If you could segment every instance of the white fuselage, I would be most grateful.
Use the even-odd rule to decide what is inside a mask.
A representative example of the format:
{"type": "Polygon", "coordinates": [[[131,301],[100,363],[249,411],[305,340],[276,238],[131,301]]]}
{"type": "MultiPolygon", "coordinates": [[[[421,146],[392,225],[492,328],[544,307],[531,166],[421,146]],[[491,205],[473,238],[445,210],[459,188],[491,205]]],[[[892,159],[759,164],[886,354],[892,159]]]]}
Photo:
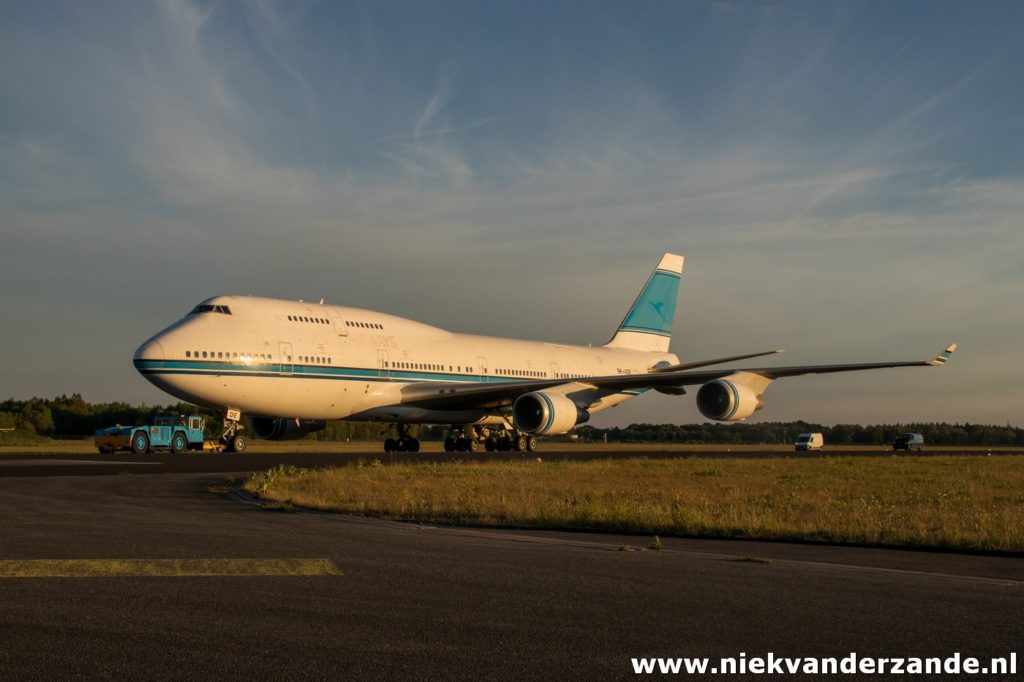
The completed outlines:
{"type": "Polygon", "coordinates": [[[423,382],[491,383],[539,379],[567,379],[560,392],[590,392],[590,413],[609,408],[643,391],[598,391],[572,378],[644,373],[659,363],[676,364],[679,360],[672,353],[638,351],[619,348],[574,346],[454,333],[406,319],[362,309],[256,297],[222,296],[207,300],[192,313],[143,344],[135,354],[135,366],[156,386],[186,401],[218,409],[237,409],[250,415],[324,420],[349,419],[423,423],[499,423],[503,418],[492,411],[478,410],[463,412],[428,410],[400,404],[402,387],[423,382]]]}

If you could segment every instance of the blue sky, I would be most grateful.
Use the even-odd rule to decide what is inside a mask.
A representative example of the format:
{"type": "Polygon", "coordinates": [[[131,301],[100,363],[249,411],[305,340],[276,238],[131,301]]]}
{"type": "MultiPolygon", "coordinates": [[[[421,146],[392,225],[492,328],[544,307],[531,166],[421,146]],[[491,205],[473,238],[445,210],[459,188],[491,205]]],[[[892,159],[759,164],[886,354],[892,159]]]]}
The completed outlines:
{"type": "MultiPolygon", "coordinates": [[[[1024,376],[1017,358],[1024,329],[1024,50],[1021,3],[885,2],[524,2],[208,3],[168,0],[146,3],[6,3],[0,7],[0,299],[3,309],[1,398],[80,392],[88,399],[161,402],[167,399],[132,370],[130,357],[139,342],[210,294],[236,293],[311,299],[384,310],[459,331],[579,343],[604,343],[663,251],[687,255],[673,350],[689,360],[785,346],[787,364],[926,358],[954,339],[963,346],[946,368],[783,380],[770,387],[758,419],[844,422],[960,420],[1021,424],[1024,376]]],[[[599,418],[599,424],[700,420],[692,399],[646,396],[599,418]]]]}

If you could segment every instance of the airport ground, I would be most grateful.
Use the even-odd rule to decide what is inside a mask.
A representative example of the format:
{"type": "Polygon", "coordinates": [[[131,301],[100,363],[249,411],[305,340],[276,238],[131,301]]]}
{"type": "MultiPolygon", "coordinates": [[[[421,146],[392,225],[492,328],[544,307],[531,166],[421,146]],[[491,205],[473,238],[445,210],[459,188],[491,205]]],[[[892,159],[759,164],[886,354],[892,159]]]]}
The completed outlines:
{"type": "MultiPolygon", "coordinates": [[[[200,677],[290,679],[414,677],[419,679],[634,678],[630,658],[640,656],[843,655],[1000,657],[1019,650],[1024,620],[1024,558],[742,541],[664,538],[661,551],[648,550],[649,536],[432,527],[321,513],[276,513],[241,495],[210,492],[227,477],[282,463],[282,454],[254,451],[245,455],[128,455],[3,453],[0,457],[0,573],[38,576],[0,578],[0,679],[115,678],[190,679],[200,677]],[[91,577],[69,577],[80,560],[90,560],[91,577]],[[294,566],[310,562],[330,570],[296,571],[294,566]]],[[[341,452],[290,452],[287,461],[301,467],[334,464],[379,456],[361,447],[341,452]]],[[[793,455],[745,451],[739,457],[793,455]]]]}

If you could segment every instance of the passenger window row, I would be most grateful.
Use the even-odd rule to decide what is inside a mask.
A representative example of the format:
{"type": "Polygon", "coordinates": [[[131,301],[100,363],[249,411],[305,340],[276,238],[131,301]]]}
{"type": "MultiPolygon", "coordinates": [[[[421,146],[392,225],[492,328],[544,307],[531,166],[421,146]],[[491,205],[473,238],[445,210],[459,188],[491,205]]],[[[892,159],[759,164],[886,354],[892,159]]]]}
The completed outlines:
{"type": "Polygon", "coordinates": [[[250,354],[233,352],[195,351],[185,351],[185,358],[191,358],[241,360],[251,359],[269,361],[273,358],[268,354],[250,354]]]}
{"type": "MultiPolygon", "coordinates": [[[[446,371],[445,366],[440,364],[426,363],[416,363],[400,361],[392,362],[384,361],[383,366],[387,369],[402,369],[446,372],[463,372],[463,366],[454,367],[449,364],[446,371]]],[[[473,373],[473,368],[468,366],[464,369],[468,373],[473,373]]]]}
{"type": "Polygon", "coordinates": [[[346,321],[346,326],[353,327],[366,328],[379,329],[383,330],[383,325],[379,323],[372,323],[353,321],[346,321]]]}
{"type": "Polygon", "coordinates": [[[307,356],[299,356],[297,361],[307,364],[319,364],[324,365],[331,364],[331,357],[307,356]]]}
{"type": "Polygon", "coordinates": [[[298,322],[312,323],[319,324],[330,324],[330,320],[323,318],[312,317],[306,316],[301,316],[289,315],[288,318],[289,321],[298,322]]]}
{"type": "Polygon", "coordinates": [[[522,378],[546,378],[546,374],[543,372],[532,370],[519,370],[505,369],[496,369],[495,374],[502,376],[510,376],[522,378]]]}

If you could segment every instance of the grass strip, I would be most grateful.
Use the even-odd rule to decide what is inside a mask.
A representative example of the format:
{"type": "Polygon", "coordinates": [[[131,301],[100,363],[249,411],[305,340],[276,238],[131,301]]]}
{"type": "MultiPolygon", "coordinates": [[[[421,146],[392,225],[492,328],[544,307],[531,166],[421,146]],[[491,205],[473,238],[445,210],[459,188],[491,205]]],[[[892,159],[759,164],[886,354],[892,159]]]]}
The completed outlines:
{"type": "Polygon", "coordinates": [[[263,499],[316,509],[424,523],[579,529],[675,535],[793,540],[1007,552],[1024,552],[1024,459],[1017,457],[883,457],[864,457],[748,459],[711,458],[567,460],[551,461],[527,459],[515,461],[381,464],[377,461],[330,469],[306,469],[284,466],[252,475],[245,488],[263,499]]]}
{"type": "Polygon", "coordinates": [[[0,560],[0,578],[60,578],[157,577],[290,576],[310,576],[341,575],[336,566],[328,559],[233,559],[51,559],[29,560],[0,560]]]}

